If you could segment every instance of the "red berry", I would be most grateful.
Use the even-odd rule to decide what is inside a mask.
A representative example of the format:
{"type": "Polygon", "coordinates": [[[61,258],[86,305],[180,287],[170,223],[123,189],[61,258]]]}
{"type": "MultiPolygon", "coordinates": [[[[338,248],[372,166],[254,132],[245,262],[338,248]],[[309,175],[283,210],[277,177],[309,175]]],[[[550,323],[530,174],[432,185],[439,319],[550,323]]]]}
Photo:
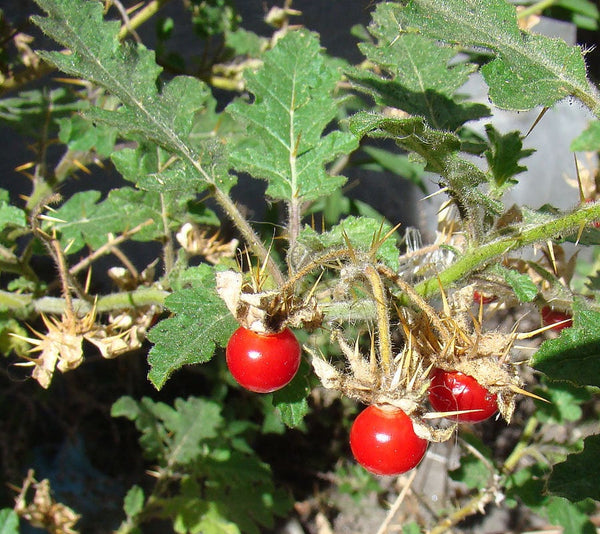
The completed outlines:
{"type": "Polygon", "coordinates": [[[544,306],[541,311],[542,321],[544,326],[555,325],[551,329],[559,332],[565,328],[568,328],[572,326],[572,317],[568,314],[564,312],[558,310],[554,310],[549,306],[544,306]]]}
{"type": "Polygon", "coordinates": [[[361,412],[353,422],[350,433],[350,446],[353,454],[358,463],[371,472],[378,475],[398,475],[410,470],[418,465],[426,451],[428,442],[415,434],[411,419],[402,410],[393,407],[372,405],[361,412]]]}
{"type": "Polygon", "coordinates": [[[257,393],[269,393],[284,387],[293,379],[299,367],[301,359],[301,347],[293,332],[287,328],[277,334],[261,334],[245,328],[240,327],[233,333],[226,347],[226,360],[229,370],[236,381],[244,388],[257,393]]]}
{"type": "Polygon", "coordinates": [[[431,383],[429,389],[429,399],[432,406],[436,411],[443,412],[470,410],[478,410],[476,411],[463,413],[450,417],[454,420],[464,422],[480,422],[492,416],[497,410],[497,395],[491,393],[477,382],[475,378],[457,371],[448,371],[441,369],[436,369],[432,372],[431,383]]]}
{"type": "Polygon", "coordinates": [[[473,298],[474,302],[482,304],[488,304],[495,301],[497,297],[493,295],[484,295],[477,291],[474,291],[473,296],[473,298]]]}

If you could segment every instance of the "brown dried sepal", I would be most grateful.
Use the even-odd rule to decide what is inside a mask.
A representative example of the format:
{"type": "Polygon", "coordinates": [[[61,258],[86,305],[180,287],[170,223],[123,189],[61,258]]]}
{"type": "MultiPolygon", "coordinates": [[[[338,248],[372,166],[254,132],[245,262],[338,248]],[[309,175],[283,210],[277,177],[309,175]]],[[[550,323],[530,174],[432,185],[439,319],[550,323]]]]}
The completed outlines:
{"type": "Polygon", "coordinates": [[[335,390],[348,397],[367,405],[389,405],[403,410],[412,420],[417,435],[430,441],[446,441],[451,437],[456,427],[455,423],[446,428],[434,428],[423,418],[425,402],[429,385],[429,368],[424,368],[424,361],[418,353],[406,348],[391,361],[389,374],[383,373],[380,366],[373,364],[374,358],[369,360],[360,353],[357,343],[353,348],[348,345],[339,332],[334,330],[332,337],[338,343],[348,362],[347,368],[340,369],[320,357],[310,347],[304,347],[311,356],[311,363],[324,388],[335,390]]]}
{"type": "Polygon", "coordinates": [[[220,239],[218,231],[210,236],[210,231],[195,224],[189,222],[184,224],[176,235],[176,239],[185,251],[191,256],[200,255],[204,257],[207,261],[216,265],[220,263],[223,258],[231,258],[235,256],[239,243],[238,239],[233,239],[227,242],[220,239]]]}
{"type": "Polygon", "coordinates": [[[305,328],[307,330],[311,330],[321,325],[322,319],[322,313],[318,307],[316,300],[312,296],[302,299],[290,294],[283,294],[279,291],[265,291],[255,292],[249,284],[245,284],[241,273],[233,271],[217,272],[216,279],[216,288],[217,292],[235,318],[243,327],[259,333],[274,333],[279,332],[288,326],[305,328]]]}
{"type": "Polygon", "coordinates": [[[75,527],[81,516],[64,504],[55,501],[51,494],[50,482],[46,479],[39,482],[35,481],[33,471],[29,470],[19,494],[16,499],[14,510],[18,516],[26,520],[33,526],[57,534],[75,534],[79,532],[75,527]],[[30,488],[34,491],[31,501],[27,502],[27,498],[30,488]]]}
{"type": "Polygon", "coordinates": [[[72,320],[63,315],[60,319],[42,314],[42,319],[48,331],[44,333],[31,329],[35,337],[23,337],[16,334],[12,335],[29,343],[32,347],[28,353],[40,353],[35,357],[25,357],[28,361],[17,365],[33,367],[32,376],[45,390],[50,386],[55,370],[63,373],[75,369],[80,366],[84,359],[83,348],[83,341],[86,340],[96,346],[104,358],[113,358],[140,347],[155,312],[153,308],[122,313],[118,316],[112,318],[107,326],[96,323],[96,312],[95,307],[82,317],[72,320]]]}
{"type": "Polygon", "coordinates": [[[415,317],[410,330],[415,333],[411,341],[431,364],[431,368],[439,368],[449,371],[458,371],[472,377],[485,388],[498,396],[498,408],[505,421],[510,422],[515,406],[516,393],[523,392],[521,379],[516,365],[510,361],[510,351],[516,339],[516,333],[506,334],[494,331],[483,332],[478,320],[465,310],[470,303],[462,294],[453,300],[452,305],[445,304],[445,312],[439,316],[439,322],[443,327],[441,332],[435,331],[428,318],[422,314],[415,317]]]}

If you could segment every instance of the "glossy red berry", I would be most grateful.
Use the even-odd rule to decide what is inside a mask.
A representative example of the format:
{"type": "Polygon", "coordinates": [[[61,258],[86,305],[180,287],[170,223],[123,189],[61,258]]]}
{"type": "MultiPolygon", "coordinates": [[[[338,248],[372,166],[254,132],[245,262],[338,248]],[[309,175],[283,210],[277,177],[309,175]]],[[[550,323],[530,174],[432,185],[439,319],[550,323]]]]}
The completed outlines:
{"type": "Polygon", "coordinates": [[[541,311],[542,321],[545,326],[555,325],[551,329],[559,332],[565,328],[568,328],[572,326],[572,317],[568,314],[564,312],[558,310],[554,310],[549,306],[544,306],[541,311]]]}
{"type": "Polygon", "coordinates": [[[477,382],[475,378],[457,371],[448,371],[441,369],[436,369],[432,372],[429,390],[429,399],[432,406],[436,411],[443,412],[470,410],[478,410],[455,415],[450,418],[462,422],[480,422],[492,416],[498,410],[497,403],[497,396],[491,393],[477,382]]]}
{"type": "Polygon", "coordinates": [[[497,297],[493,295],[485,295],[477,291],[474,291],[473,296],[473,300],[478,304],[488,304],[497,300],[497,297]]]}
{"type": "Polygon", "coordinates": [[[417,466],[425,454],[429,442],[415,434],[411,419],[401,409],[385,406],[371,405],[361,412],[353,422],[350,433],[350,444],[352,452],[357,462],[370,472],[379,475],[399,475],[417,466]]]}
{"type": "Polygon", "coordinates": [[[226,360],[229,370],[236,381],[244,388],[257,393],[267,393],[275,391],[287,385],[294,377],[299,367],[301,360],[301,347],[294,333],[287,328],[276,334],[261,334],[245,328],[240,327],[233,333],[226,347],[226,360]]]}

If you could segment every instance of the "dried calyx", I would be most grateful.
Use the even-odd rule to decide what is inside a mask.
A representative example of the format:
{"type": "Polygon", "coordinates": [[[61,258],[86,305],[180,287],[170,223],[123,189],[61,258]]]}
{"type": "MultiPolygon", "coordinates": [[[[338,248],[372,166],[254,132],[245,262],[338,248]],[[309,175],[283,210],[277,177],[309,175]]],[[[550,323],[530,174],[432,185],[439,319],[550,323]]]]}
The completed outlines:
{"type": "Polygon", "coordinates": [[[244,283],[243,274],[233,271],[217,272],[216,279],[216,288],[217,292],[239,324],[252,331],[266,334],[279,332],[287,326],[297,327],[302,326],[306,329],[311,330],[322,324],[322,314],[318,307],[315,299],[310,294],[303,300],[290,293],[273,290],[269,291],[261,291],[259,287],[244,283]]]}

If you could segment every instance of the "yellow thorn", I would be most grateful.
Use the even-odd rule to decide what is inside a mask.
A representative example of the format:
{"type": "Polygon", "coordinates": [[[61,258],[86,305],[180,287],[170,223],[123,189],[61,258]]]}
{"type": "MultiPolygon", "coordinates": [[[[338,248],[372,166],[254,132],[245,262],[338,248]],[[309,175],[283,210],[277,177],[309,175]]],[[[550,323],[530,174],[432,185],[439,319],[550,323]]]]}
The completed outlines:
{"type": "Polygon", "coordinates": [[[550,256],[554,274],[558,276],[558,272],[555,255],[552,241],[548,240],[547,243],[548,249],[550,256]]]}
{"type": "Polygon", "coordinates": [[[82,163],[76,159],[74,159],[72,160],[74,165],[81,170],[86,174],[91,175],[92,173],[89,168],[88,168],[82,163]]]}
{"type": "Polygon", "coordinates": [[[551,402],[544,398],[529,392],[512,384],[509,386],[511,390],[515,392],[544,402],[551,404],[551,402]]]}
{"type": "Polygon", "coordinates": [[[35,162],[31,161],[20,165],[14,168],[14,169],[16,172],[20,172],[31,168],[35,166],[35,162]]]}
{"type": "Polygon", "coordinates": [[[530,134],[540,121],[548,110],[549,109],[548,107],[544,107],[530,128],[524,137],[526,138],[530,134]]]}

